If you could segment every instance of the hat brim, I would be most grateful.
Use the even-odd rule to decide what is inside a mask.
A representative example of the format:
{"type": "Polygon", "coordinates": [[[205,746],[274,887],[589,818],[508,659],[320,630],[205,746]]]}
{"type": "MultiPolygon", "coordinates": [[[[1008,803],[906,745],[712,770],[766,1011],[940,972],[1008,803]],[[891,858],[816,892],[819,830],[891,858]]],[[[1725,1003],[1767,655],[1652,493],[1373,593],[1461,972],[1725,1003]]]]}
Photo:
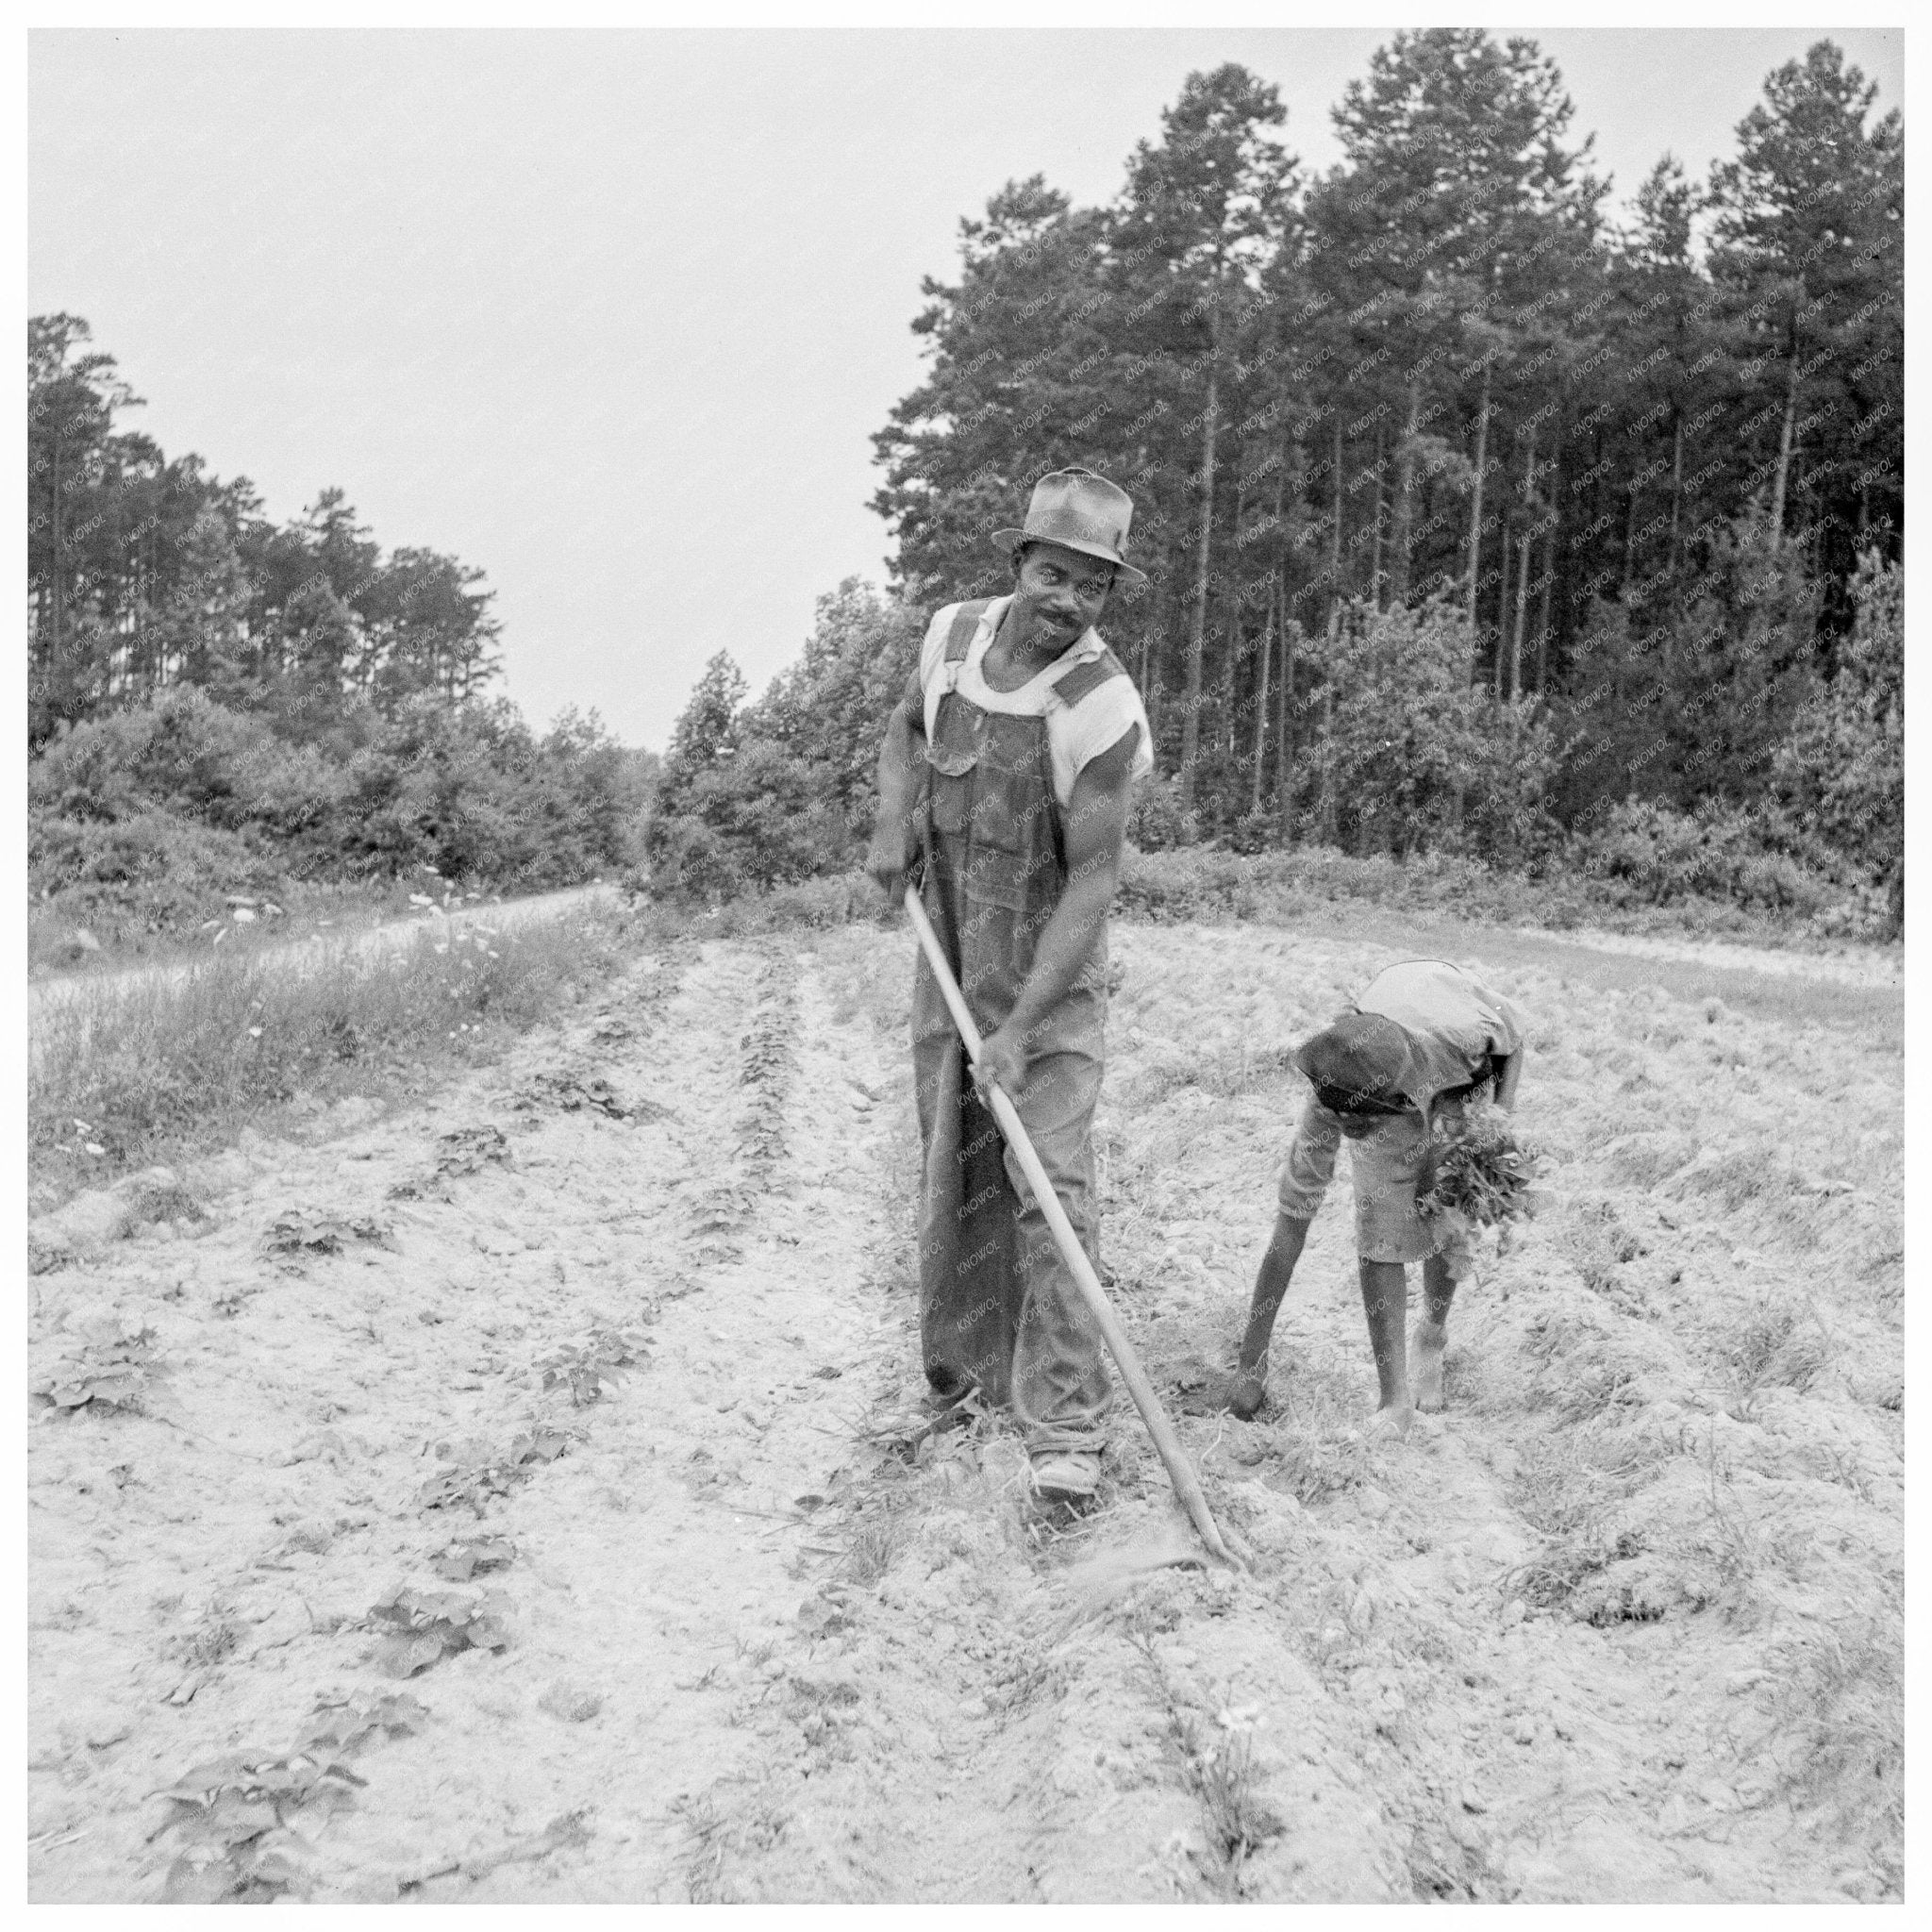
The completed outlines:
{"type": "Polygon", "coordinates": [[[1123,578],[1131,583],[1143,584],[1150,580],[1145,574],[1102,547],[1058,538],[1032,536],[1021,529],[1001,529],[993,532],[991,541],[995,546],[1008,551],[1024,542],[1049,543],[1096,558],[1112,565],[1123,578]]]}

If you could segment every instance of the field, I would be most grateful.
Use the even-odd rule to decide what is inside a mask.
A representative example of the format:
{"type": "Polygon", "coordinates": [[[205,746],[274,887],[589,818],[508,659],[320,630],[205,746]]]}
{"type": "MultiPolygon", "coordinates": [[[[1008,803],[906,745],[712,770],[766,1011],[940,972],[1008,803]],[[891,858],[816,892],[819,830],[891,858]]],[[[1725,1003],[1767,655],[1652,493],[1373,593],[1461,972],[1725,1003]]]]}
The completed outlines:
{"type": "Polygon", "coordinates": [[[1017,1438],[996,1415],[935,1435],[920,1410],[911,1208],[916,1145],[904,1029],[911,940],[873,926],[675,939],[425,1095],[363,1093],[179,1167],[176,1190],[132,1236],[31,1280],[29,1885],[35,1900],[1318,1900],[1847,1901],[1903,1896],[1903,1166],[1899,990],[1887,960],[1444,930],[1337,914],[1292,927],[1121,924],[1101,1141],[1107,1275],[1248,1573],[1197,1569],[1159,1466],[1124,1399],[1098,1512],[1067,1534],[1031,1518],[1017,1438]],[[1300,1090],[1279,1056],[1388,958],[1436,951],[1475,961],[1532,1016],[1521,1121],[1550,1157],[1548,1208],[1462,1292],[1451,1325],[1447,1413],[1386,1444],[1364,1436],[1374,1391],[1339,1180],[1277,1327],[1273,1401],[1251,1424],[1218,1406],[1300,1090]]]}

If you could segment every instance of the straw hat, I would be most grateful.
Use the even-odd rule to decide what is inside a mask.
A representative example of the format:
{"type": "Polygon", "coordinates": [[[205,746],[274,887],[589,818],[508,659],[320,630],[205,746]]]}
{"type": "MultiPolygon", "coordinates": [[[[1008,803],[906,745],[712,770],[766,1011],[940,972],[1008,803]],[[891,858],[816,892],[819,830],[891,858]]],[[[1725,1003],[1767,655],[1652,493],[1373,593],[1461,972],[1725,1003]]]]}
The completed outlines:
{"type": "Polygon", "coordinates": [[[1110,562],[1129,582],[1145,583],[1146,574],[1126,563],[1123,555],[1133,512],[1133,500],[1124,491],[1092,472],[1077,467],[1047,474],[1035,485],[1024,529],[1000,529],[993,532],[993,541],[1006,550],[1027,541],[1051,542],[1110,562]]]}

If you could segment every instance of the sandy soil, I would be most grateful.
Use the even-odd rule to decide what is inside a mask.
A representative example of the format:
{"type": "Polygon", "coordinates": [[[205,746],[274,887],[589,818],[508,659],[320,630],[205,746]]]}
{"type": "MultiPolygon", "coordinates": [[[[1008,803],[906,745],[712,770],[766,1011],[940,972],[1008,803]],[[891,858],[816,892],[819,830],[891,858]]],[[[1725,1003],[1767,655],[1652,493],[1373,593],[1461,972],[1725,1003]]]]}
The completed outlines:
{"type": "Polygon", "coordinates": [[[255,1141],[183,1177],[211,1214],[207,1232],[152,1228],[90,1265],[35,1278],[34,1385],[103,1391],[73,1410],[38,1404],[30,1432],[30,1885],[37,1902],[287,1895],[358,1900],[1844,1899],[1897,1896],[1902,1477],[1900,1067],[1852,1026],[1766,1021],[1648,989],[1594,991],[1540,968],[1506,976],[1535,1019],[1523,1117],[1554,1156],[1553,1207],[1464,1293],[1451,1333],[1448,1413],[1391,1445],[1363,1440],[1372,1386],[1340,1183],[1283,1313],[1273,1404],[1241,1424],[1215,1399],[1261,1245],[1296,1092],[1274,1052],[1318,1024],[1390,949],[1264,930],[1124,927],[1103,1128],[1105,1250],[1114,1295],[1251,1570],[1238,1578],[1174,1565],[1189,1538],[1125,1402],[1098,1514],[1070,1535],[1033,1521],[1014,1437],[998,1417],[932,1435],[919,1407],[911,1238],[912,1107],[902,1041],[910,941],[871,929],[672,949],[425,1108],[342,1108],[305,1143],[255,1141]],[[406,1585],[448,1636],[409,1652],[376,1610],[406,1585]],[[117,1341],[147,1328],[152,1360],[110,1374],[117,1341]]]}

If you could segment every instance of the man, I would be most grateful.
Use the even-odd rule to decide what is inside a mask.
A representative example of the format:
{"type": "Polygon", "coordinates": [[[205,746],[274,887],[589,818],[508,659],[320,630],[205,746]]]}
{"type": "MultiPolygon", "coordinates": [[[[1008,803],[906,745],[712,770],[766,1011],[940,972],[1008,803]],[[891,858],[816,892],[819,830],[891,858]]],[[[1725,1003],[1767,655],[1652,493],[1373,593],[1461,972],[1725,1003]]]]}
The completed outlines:
{"type": "Polygon", "coordinates": [[[1491,1081],[1497,1105],[1512,1108],[1524,1059],[1523,1021],[1517,1008],[1465,972],[1441,961],[1410,961],[1390,967],[1370,983],[1346,1014],[1298,1047],[1293,1058],[1315,1088],[1298,1124],[1280,1180],[1275,1227],[1257,1276],[1229,1404],[1236,1415],[1251,1419],[1265,1399],[1269,1344],[1275,1317],[1333,1172],[1340,1140],[1349,1139],[1361,1290],[1379,1385],[1377,1425],[1406,1434],[1413,1409],[1441,1410],[1446,1323],[1457,1282],[1469,1266],[1466,1229],[1447,1223],[1432,1226],[1417,1210],[1417,1197],[1432,1178],[1431,1124],[1437,1109],[1456,1119],[1468,1097],[1491,1081]],[[1407,1262],[1424,1261],[1424,1313],[1415,1331],[1413,1385],[1405,1338],[1407,1297],[1407,1262]]]}
{"type": "Polygon", "coordinates": [[[976,1388],[989,1402],[1010,1403],[1025,1429],[1035,1490],[1046,1504],[1083,1507],[1094,1494],[1111,1388],[1100,1340],[1046,1224],[983,1100],[993,1081],[1010,1097],[1091,1258],[1098,1259],[1091,1125],[1102,1074],[1108,916],[1134,778],[1152,768],[1151,734],[1133,683],[1094,628],[1118,579],[1146,580],[1123,558],[1133,506],[1125,491],[1086,470],[1048,474],[1035,487],[1024,529],[993,533],[1012,558],[1012,593],[941,608],[931,622],[918,668],[888,726],[879,764],[879,815],[866,869],[894,900],[911,874],[984,1041],[969,1082],[961,1042],[924,955],[917,965],[911,1030],[924,1173],[920,1218],[922,1340],[924,1369],[936,1399],[948,1404],[976,1388]]]}

